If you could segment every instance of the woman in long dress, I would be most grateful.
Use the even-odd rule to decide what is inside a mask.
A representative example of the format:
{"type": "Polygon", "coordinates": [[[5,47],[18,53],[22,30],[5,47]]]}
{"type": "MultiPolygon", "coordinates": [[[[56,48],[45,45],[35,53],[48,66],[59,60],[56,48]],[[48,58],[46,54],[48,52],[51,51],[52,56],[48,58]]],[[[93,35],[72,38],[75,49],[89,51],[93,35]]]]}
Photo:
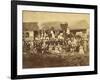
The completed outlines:
{"type": "Polygon", "coordinates": [[[79,50],[79,54],[84,54],[84,50],[82,45],[80,45],[79,50]]]}

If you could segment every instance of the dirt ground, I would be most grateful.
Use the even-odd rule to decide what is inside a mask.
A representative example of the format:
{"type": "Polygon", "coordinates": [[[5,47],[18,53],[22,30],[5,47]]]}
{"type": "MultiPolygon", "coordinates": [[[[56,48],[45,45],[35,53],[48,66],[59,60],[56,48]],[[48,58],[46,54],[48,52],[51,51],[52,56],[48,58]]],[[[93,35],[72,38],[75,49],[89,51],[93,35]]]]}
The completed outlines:
{"type": "Polygon", "coordinates": [[[28,55],[30,54],[24,55],[23,56],[23,68],[38,68],[53,67],[67,67],[70,66],[68,67],[73,66],[85,66],[89,65],[89,55],[87,54],[81,54],[77,53],[71,54],[73,53],[66,53],[68,54],[64,53],[60,53],[62,54],[33,54],[35,55],[32,54],[28,55]]]}

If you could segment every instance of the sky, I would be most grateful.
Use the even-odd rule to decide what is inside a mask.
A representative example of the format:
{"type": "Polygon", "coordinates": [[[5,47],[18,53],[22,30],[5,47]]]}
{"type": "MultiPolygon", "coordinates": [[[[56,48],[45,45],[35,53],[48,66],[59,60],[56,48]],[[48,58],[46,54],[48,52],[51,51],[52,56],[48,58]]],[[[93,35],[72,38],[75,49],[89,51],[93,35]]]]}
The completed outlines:
{"type": "Polygon", "coordinates": [[[44,22],[52,22],[56,21],[60,22],[58,21],[63,22],[68,22],[68,25],[71,26],[78,22],[79,21],[85,20],[89,25],[89,23],[90,15],[85,13],[67,13],[61,12],[63,13],[59,12],[43,12],[29,11],[23,11],[22,16],[23,14],[22,18],[23,16],[23,22],[39,22],[40,24],[44,22]]]}

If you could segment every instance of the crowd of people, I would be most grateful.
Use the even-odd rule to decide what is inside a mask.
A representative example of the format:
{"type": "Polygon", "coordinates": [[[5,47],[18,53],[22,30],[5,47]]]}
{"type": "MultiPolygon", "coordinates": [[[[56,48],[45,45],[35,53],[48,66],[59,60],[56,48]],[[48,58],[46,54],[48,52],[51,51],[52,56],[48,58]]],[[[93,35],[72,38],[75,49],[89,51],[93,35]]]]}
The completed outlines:
{"type": "Polygon", "coordinates": [[[51,31],[44,31],[43,33],[37,34],[33,40],[30,40],[26,41],[24,37],[23,40],[23,51],[27,53],[36,54],[52,54],[56,53],[61,54],[63,53],[68,54],[66,53],[73,54],[77,54],[75,53],[83,54],[88,53],[89,49],[89,36],[85,33],[87,32],[79,32],[82,34],[73,33],[69,31],[59,31],[55,32],[54,30],[49,30],[51,31]]]}

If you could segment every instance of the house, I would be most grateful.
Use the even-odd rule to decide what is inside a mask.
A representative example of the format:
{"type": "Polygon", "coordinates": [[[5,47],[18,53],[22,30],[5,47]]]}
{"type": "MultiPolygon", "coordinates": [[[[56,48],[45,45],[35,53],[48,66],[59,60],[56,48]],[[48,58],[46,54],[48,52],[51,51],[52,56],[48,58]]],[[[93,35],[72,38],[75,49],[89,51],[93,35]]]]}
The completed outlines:
{"type": "Polygon", "coordinates": [[[70,27],[70,31],[75,34],[77,33],[75,32],[84,32],[89,33],[87,32],[89,29],[89,25],[87,21],[86,20],[82,20],[78,22],[71,26],[70,27]]]}
{"type": "Polygon", "coordinates": [[[23,39],[25,39],[27,41],[32,41],[36,38],[34,37],[37,36],[39,28],[38,23],[36,22],[24,22],[23,25],[23,39]]]}

